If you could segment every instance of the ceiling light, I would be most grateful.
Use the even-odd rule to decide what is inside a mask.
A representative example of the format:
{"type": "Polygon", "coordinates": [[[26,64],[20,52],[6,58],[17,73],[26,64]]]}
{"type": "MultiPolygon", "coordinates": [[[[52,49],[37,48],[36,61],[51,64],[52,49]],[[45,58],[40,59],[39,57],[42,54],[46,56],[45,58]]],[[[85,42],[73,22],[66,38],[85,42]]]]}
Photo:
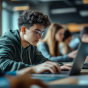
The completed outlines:
{"type": "Polygon", "coordinates": [[[88,10],[82,10],[78,12],[80,13],[79,14],[83,17],[88,16],[88,10]]]}
{"type": "Polygon", "coordinates": [[[66,1],[64,0],[38,0],[42,2],[47,2],[58,1],[66,1]]]}
{"type": "Polygon", "coordinates": [[[18,0],[10,0],[13,1],[20,1],[18,0]]]}
{"type": "Polygon", "coordinates": [[[88,4],[88,0],[83,0],[83,2],[84,4],[88,4]]]}
{"type": "Polygon", "coordinates": [[[77,9],[73,7],[74,8],[66,8],[56,9],[52,9],[51,12],[53,14],[59,14],[68,13],[72,13],[77,11],[77,9]]]}
{"type": "Polygon", "coordinates": [[[12,9],[15,11],[27,10],[29,9],[29,6],[17,6],[12,9]]]}

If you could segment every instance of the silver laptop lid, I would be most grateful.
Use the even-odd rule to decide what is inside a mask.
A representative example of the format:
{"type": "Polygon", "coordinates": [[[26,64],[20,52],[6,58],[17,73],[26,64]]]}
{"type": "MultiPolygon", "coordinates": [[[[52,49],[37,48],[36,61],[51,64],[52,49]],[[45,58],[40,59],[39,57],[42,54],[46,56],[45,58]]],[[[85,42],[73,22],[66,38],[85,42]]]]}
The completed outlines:
{"type": "Polygon", "coordinates": [[[69,73],[70,77],[72,75],[74,75],[78,74],[81,70],[87,55],[88,55],[88,43],[83,43],[81,42],[78,48],[78,51],[73,63],[73,65],[69,73]]]}

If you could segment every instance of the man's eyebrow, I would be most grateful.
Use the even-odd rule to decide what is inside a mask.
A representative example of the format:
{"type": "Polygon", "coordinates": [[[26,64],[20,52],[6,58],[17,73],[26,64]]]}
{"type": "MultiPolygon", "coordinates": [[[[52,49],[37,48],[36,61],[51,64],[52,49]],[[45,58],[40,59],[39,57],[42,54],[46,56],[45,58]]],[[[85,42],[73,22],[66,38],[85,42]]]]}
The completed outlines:
{"type": "MultiPolygon", "coordinates": [[[[39,29],[33,29],[35,30],[42,31],[39,29]]],[[[44,32],[43,30],[42,32],[44,32]]]]}

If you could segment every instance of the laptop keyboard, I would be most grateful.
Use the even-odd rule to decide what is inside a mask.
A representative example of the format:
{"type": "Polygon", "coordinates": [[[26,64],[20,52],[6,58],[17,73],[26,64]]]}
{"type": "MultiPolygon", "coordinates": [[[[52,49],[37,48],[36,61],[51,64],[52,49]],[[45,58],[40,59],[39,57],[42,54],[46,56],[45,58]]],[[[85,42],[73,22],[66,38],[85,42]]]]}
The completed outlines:
{"type": "MultiPolygon", "coordinates": [[[[70,72],[68,71],[61,71],[61,73],[55,72],[57,73],[53,73],[56,74],[68,74],[70,72]]],[[[43,74],[52,74],[51,72],[42,72],[44,73],[40,73],[43,74]]]]}

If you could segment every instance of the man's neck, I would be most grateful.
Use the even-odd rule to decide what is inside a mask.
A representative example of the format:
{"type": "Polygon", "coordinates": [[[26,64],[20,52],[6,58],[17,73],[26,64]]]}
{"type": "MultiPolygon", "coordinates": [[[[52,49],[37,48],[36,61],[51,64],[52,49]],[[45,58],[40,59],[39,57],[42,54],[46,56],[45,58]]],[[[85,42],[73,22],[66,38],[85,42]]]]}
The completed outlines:
{"type": "Polygon", "coordinates": [[[28,44],[24,39],[23,35],[20,31],[19,35],[20,35],[21,44],[23,47],[24,48],[28,47],[29,46],[29,42],[28,44]]]}

